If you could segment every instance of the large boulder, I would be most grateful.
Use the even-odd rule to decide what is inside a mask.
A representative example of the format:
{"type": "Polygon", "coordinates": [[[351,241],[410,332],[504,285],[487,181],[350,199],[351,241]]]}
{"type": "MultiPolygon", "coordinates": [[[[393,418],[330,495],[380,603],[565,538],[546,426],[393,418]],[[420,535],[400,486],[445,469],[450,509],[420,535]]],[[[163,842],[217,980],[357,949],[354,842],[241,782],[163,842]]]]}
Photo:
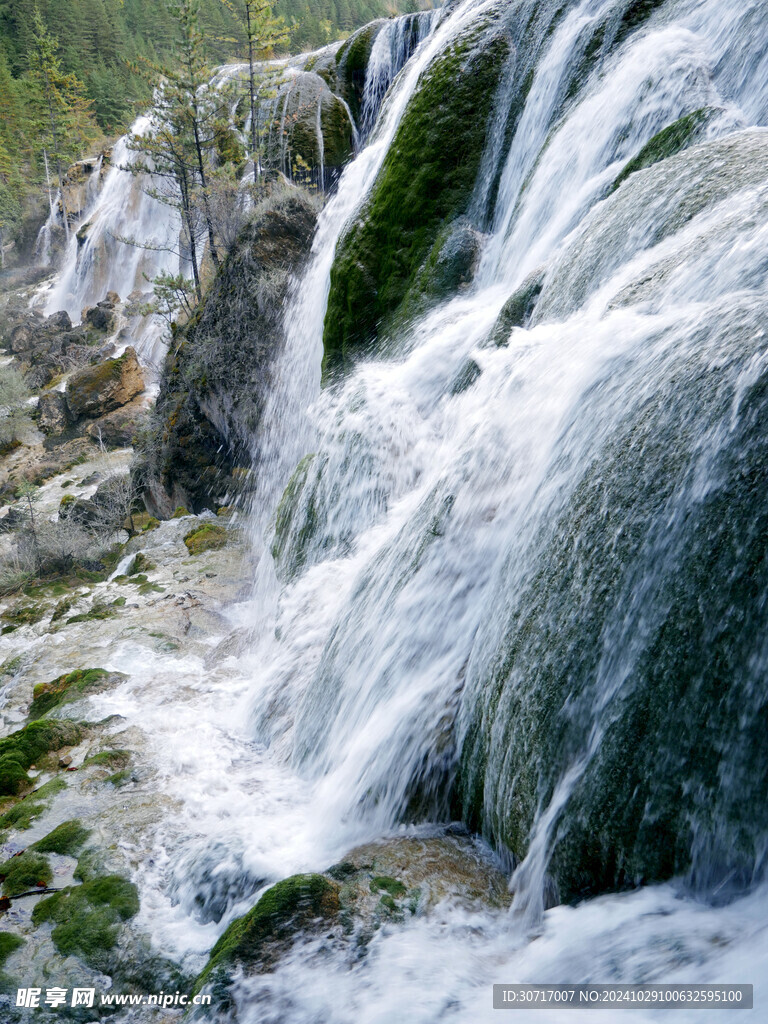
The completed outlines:
{"type": "Polygon", "coordinates": [[[178,331],[165,364],[156,405],[156,427],[153,440],[147,447],[143,484],[147,507],[155,516],[168,517],[181,505],[196,513],[228,504],[227,496],[240,492],[252,482],[253,439],[257,436],[264,403],[270,389],[272,364],[282,345],[284,304],[292,278],[299,272],[310,251],[316,220],[316,209],[299,189],[280,187],[258,209],[253,221],[246,226],[210,289],[203,306],[189,325],[178,331]]]}
{"type": "Polygon", "coordinates": [[[38,422],[41,430],[47,434],[55,434],[62,433],[72,423],[66,398],[63,392],[57,391],[50,391],[42,394],[39,399],[38,408],[39,417],[38,422]]]}
{"type": "Polygon", "coordinates": [[[119,408],[88,423],[86,427],[86,433],[95,440],[109,448],[125,447],[131,445],[139,431],[143,429],[148,423],[148,409],[145,401],[140,397],[119,408]]]}
{"type": "Polygon", "coordinates": [[[109,359],[99,364],[79,370],[67,382],[66,398],[70,413],[74,419],[100,417],[128,403],[144,390],[144,377],[134,349],[129,346],[123,355],[116,359],[109,359]]]}

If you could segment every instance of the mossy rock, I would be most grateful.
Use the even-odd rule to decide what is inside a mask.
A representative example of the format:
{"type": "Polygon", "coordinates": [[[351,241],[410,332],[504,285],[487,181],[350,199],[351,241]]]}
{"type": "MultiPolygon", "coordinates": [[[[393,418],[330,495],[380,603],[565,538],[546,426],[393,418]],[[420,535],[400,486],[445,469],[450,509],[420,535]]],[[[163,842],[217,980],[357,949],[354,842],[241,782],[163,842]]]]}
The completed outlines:
{"type": "Polygon", "coordinates": [[[629,0],[618,27],[614,45],[618,45],[632,32],[641,27],[651,16],[654,12],[664,4],[667,0],[629,0]]]}
{"type": "Polygon", "coordinates": [[[112,618],[117,614],[116,610],[116,603],[106,604],[96,601],[88,611],[78,614],[67,619],[67,625],[83,622],[92,621],[100,621],[112,618]]]}
{"type": "Polygon", "coordinates": [[[654,165],[688,148],[704,137],[707,127],[721,112],[717,108],[705,107],[684,116],[655,135],[625,167],[615,180],[612,191],[616,191],[633,173],[654,165]]]}
{"type": "Polygon", "coordinates": [[[54,853],[60,855],[75,856],[83,845],[90,834],[90,830],[84,827],[79,820],[74,819],[62,823],[40,840],[33,844],[31,848],[40,853],[54,853]]]}
{"type": "Polygon", "coordinates": [[[205,523],[185,535],[184,542],[191,555],[199,555],[206,551],[220,549],[226,546],[230,538],[230,533],[226,528],[218,524],[205,523]]]}
{"type": "Polygon", "coordinates": [[[21,626],[35,624],[45,617],[46,613],[45,607],[40,605],[27,605],[23,606],[19,606],[4,612],[1,617],[8,625],[2,628],[3,634],[13,631],[21,626]]]}
{"type": "Polygon", "coordinates": [[[99,752],[86,758],[84,762],[84,767],[97,766],[122,769],[126,767],[130,761],[131,757],[131,752],[127,750],[117,749],[113,749],[99,752]]]}
{"type": "Polygon", "coordinates": [[[16,795],[30,784],[27,771],[41,756],[66,746],[72,746],[80,742],[85,734],[84,728],[72,722],[35,721],[0,741],[0,794],[16,795]]]}
{"type": "Polygon", "coordinates": [[[582,396],[577,431],[594,419],[602,424],[563,503],[528,542],[535,556],[522,567],[511,562],[488,606],[499,610],[498,629],[485,639],[483,668],[465,686],[467,724],[458,772],[466,822],[520,859],[528,854],[533,827],[575,764],[584,767],[569,783],[552,832],[549,868],[562,900],[575,901],[595,894],[685,876],[700,890],[732,895],[755,884],[768,827],[768,718],[762,656],[768,614],[760,595],[768,590],[768,463],[765,457],[768,399],[765,380],[742,376],[762,351],[766,302],[737,297],[721,320],[700,323],[685,344],[671,344],[668,334],[650,338],[631,373],[644,384],[636,397],[606,384],[582,396]],[[708,451],[706,492],[700,491],[701,437],[724,437],[729,441],[708,451]],[[649,585],[651,597],[640,602],[638,587],[649,585]]]}
{"type": "MultiPolygon", "coordinates": [[[[63,675],[50,682],[38,684],[33,690],[33,699],[30,709],[30,718],[34,720],[40,718],[53,708],[66,701],[73,700],[86,695],[99,692],[127,678],[123,673],[110,673],[102,669],[82,669],[63,675]]],[[[108,616],[88,614],[67,621],[84,621],[90,618],[103,618],[108,616]]]]}
{"type": "Polygon", "coordinates": [[[39,902],[32,912],[32,920],[35,927],[47,921],[53,924],[52,939],[57,951],[64,956],[78,956],[97,970],[110,969],[112,960],[108,953],[116,946],[119,926],[137,914],[139,909],[138,891],[133,883],[118,875],[108,875],[87,881],[76,887],[69,887],[39,902]]]}
{"type": "Polygon", "coordinates": [[[314,482],[308,485],[310,474],[317,458],[315,454],[309,454],[302,459],[293,474],[281,498],[276,512],[274,534],[271,549],[279,578],[285,581],[294,578],[306,563],[310,545],[317,532],[318,507],[317,502],[317,474],[314,472],[314,482]]]}
{"type": "Polygon", "coordinates": [[[490,344],[500,347],[508,345],[510,336],[513,329],[528,326],[536,306],[536,302],[543,288],[544,273],[539,271],[532,274],[506,302],[499,315],[488,339],[490,344]]]}
{"type": "Polygon", "coordinates": [[[338,884],[320,874],[296,875],[278,883],[266,892],[251,911],[231,924],[213,947],[208,963],[195,982],[195,992],[211,981],[219,981],[239,964],[251,971],[264,971],[274,964],[276,958],[299,934],[328,927],[329,922],[333,921],[340,909],[338,884]]]}
{"type": "Polygon", "coordinates": [[[0,875],[3,879],[3,891],[6,896],[13,896],[40,887],[47,887],[53,879],[53,873],[47,858],[38,853],[28,850],[0,865],[0,875]]]}
{"type": "MultiPolygon", "coordinates": [[[[339,241],[331,275],[331,285],[324,330],[324,379],[374,344],[397,319],[396,314],[437,242],[441,232],[469,210],[486,138],[486,128],[502,69],[510,56],[511,42],[504,21],[504,10],[500,8],[476,22],[427,67],[401,121],[368,200],[356,221],[339,241]]],[[[439,264],[439,249],[432,261],[439,264]]]]}

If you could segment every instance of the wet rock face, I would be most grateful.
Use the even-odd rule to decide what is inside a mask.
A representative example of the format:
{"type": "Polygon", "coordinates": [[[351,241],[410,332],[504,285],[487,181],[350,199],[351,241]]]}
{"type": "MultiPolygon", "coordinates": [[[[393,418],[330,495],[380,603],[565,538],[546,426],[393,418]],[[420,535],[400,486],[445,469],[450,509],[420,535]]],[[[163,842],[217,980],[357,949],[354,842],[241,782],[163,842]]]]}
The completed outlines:
{"type": "Polygon", "coordinates": [[[280,89],[275,100],[267,134],[267,164],[294,178],[301,179],[313,170],[319,171],[321,165],[328,173],[329,180],[333,171],[338,172],[354,153],[354,129],[345,105],[339,97],[332,92],[325,80],[316,73],[305,71],[298,73],[280,89]]]}
{"type": "Polygon", "coordinates": [[[144,377],[134,349],[130,346],[120,358],[107,360],[95,366],[85,368],[75,373],[67,382],[66,399],[69,411],[74,420],[83,417],[96,418],[124,406],[144,390],[144,377]]]}

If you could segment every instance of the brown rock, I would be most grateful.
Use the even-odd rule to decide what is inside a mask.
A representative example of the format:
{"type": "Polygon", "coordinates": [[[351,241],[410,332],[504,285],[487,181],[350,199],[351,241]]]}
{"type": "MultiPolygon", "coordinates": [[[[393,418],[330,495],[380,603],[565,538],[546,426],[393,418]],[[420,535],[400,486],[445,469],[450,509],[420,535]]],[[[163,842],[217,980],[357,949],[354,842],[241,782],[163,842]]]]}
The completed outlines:
{"type": "Polygon", "coordinates": [[[83,368],[71,376],[67,384],[66,397],[70,414],[76,419],[82,417],[97,418],[125,405],[144,390],[144,377],[134,349],[129,346],[120,358],[107,360],[94,366],[83,368]]]}
{"type": "Polygon", "coordinates": [[[131,445],[137,433],[146,424],[148,412],[146,404],[142,399],[138,398],[119,408],[89,423],[86,429],[87,434],[95,440],[109,448],[123,447],[131,445]]]}

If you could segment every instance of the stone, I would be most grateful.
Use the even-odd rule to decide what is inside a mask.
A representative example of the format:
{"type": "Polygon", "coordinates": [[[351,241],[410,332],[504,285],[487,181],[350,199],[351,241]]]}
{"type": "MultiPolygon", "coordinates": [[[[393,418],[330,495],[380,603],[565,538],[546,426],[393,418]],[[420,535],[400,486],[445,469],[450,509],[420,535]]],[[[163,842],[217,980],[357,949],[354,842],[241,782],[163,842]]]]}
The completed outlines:
{"type": "Polygon", "coordinates": [[[144,401],[139,398],[89,423],[85,432],[96,441],[103,444],[109,448],[125,447],[131,445],[138,432],[146,425],[148,417],[148,410],[144,401]]]}
{"type": "Polygon", "coordinates": [[[129,346],[120,358],[107,360],[94,366],[83,368],[71,376],[67,384],[66,397],[70,413],[75,419],[86,417],[95,419],[125,405],[144,390],[143,374],[134,349],[129,346]]]}
{"type": "Polygon", "coordinates": [[[110,303],[100,303],[87,311],[85,319],[90,326],[96,330],[107,332],[114,326],[114,306],[110,303]]]}
{"type": "Polygon", "coordinates": [[[45,323],[46,329],[51,329],[56,331],[67,332],[72,329],[72,323],[68,314],[65,310],[61,310],[48,317],[45,323]]]}
{"type": "Polygon", "coordinates": [[[41,429],[47,434],[54,434],[63,432],[70,424],[71,420],[66,398],[63,392],[52,391],[41,394],[38,406],[39,418],[38,422],[41,429]]]}

